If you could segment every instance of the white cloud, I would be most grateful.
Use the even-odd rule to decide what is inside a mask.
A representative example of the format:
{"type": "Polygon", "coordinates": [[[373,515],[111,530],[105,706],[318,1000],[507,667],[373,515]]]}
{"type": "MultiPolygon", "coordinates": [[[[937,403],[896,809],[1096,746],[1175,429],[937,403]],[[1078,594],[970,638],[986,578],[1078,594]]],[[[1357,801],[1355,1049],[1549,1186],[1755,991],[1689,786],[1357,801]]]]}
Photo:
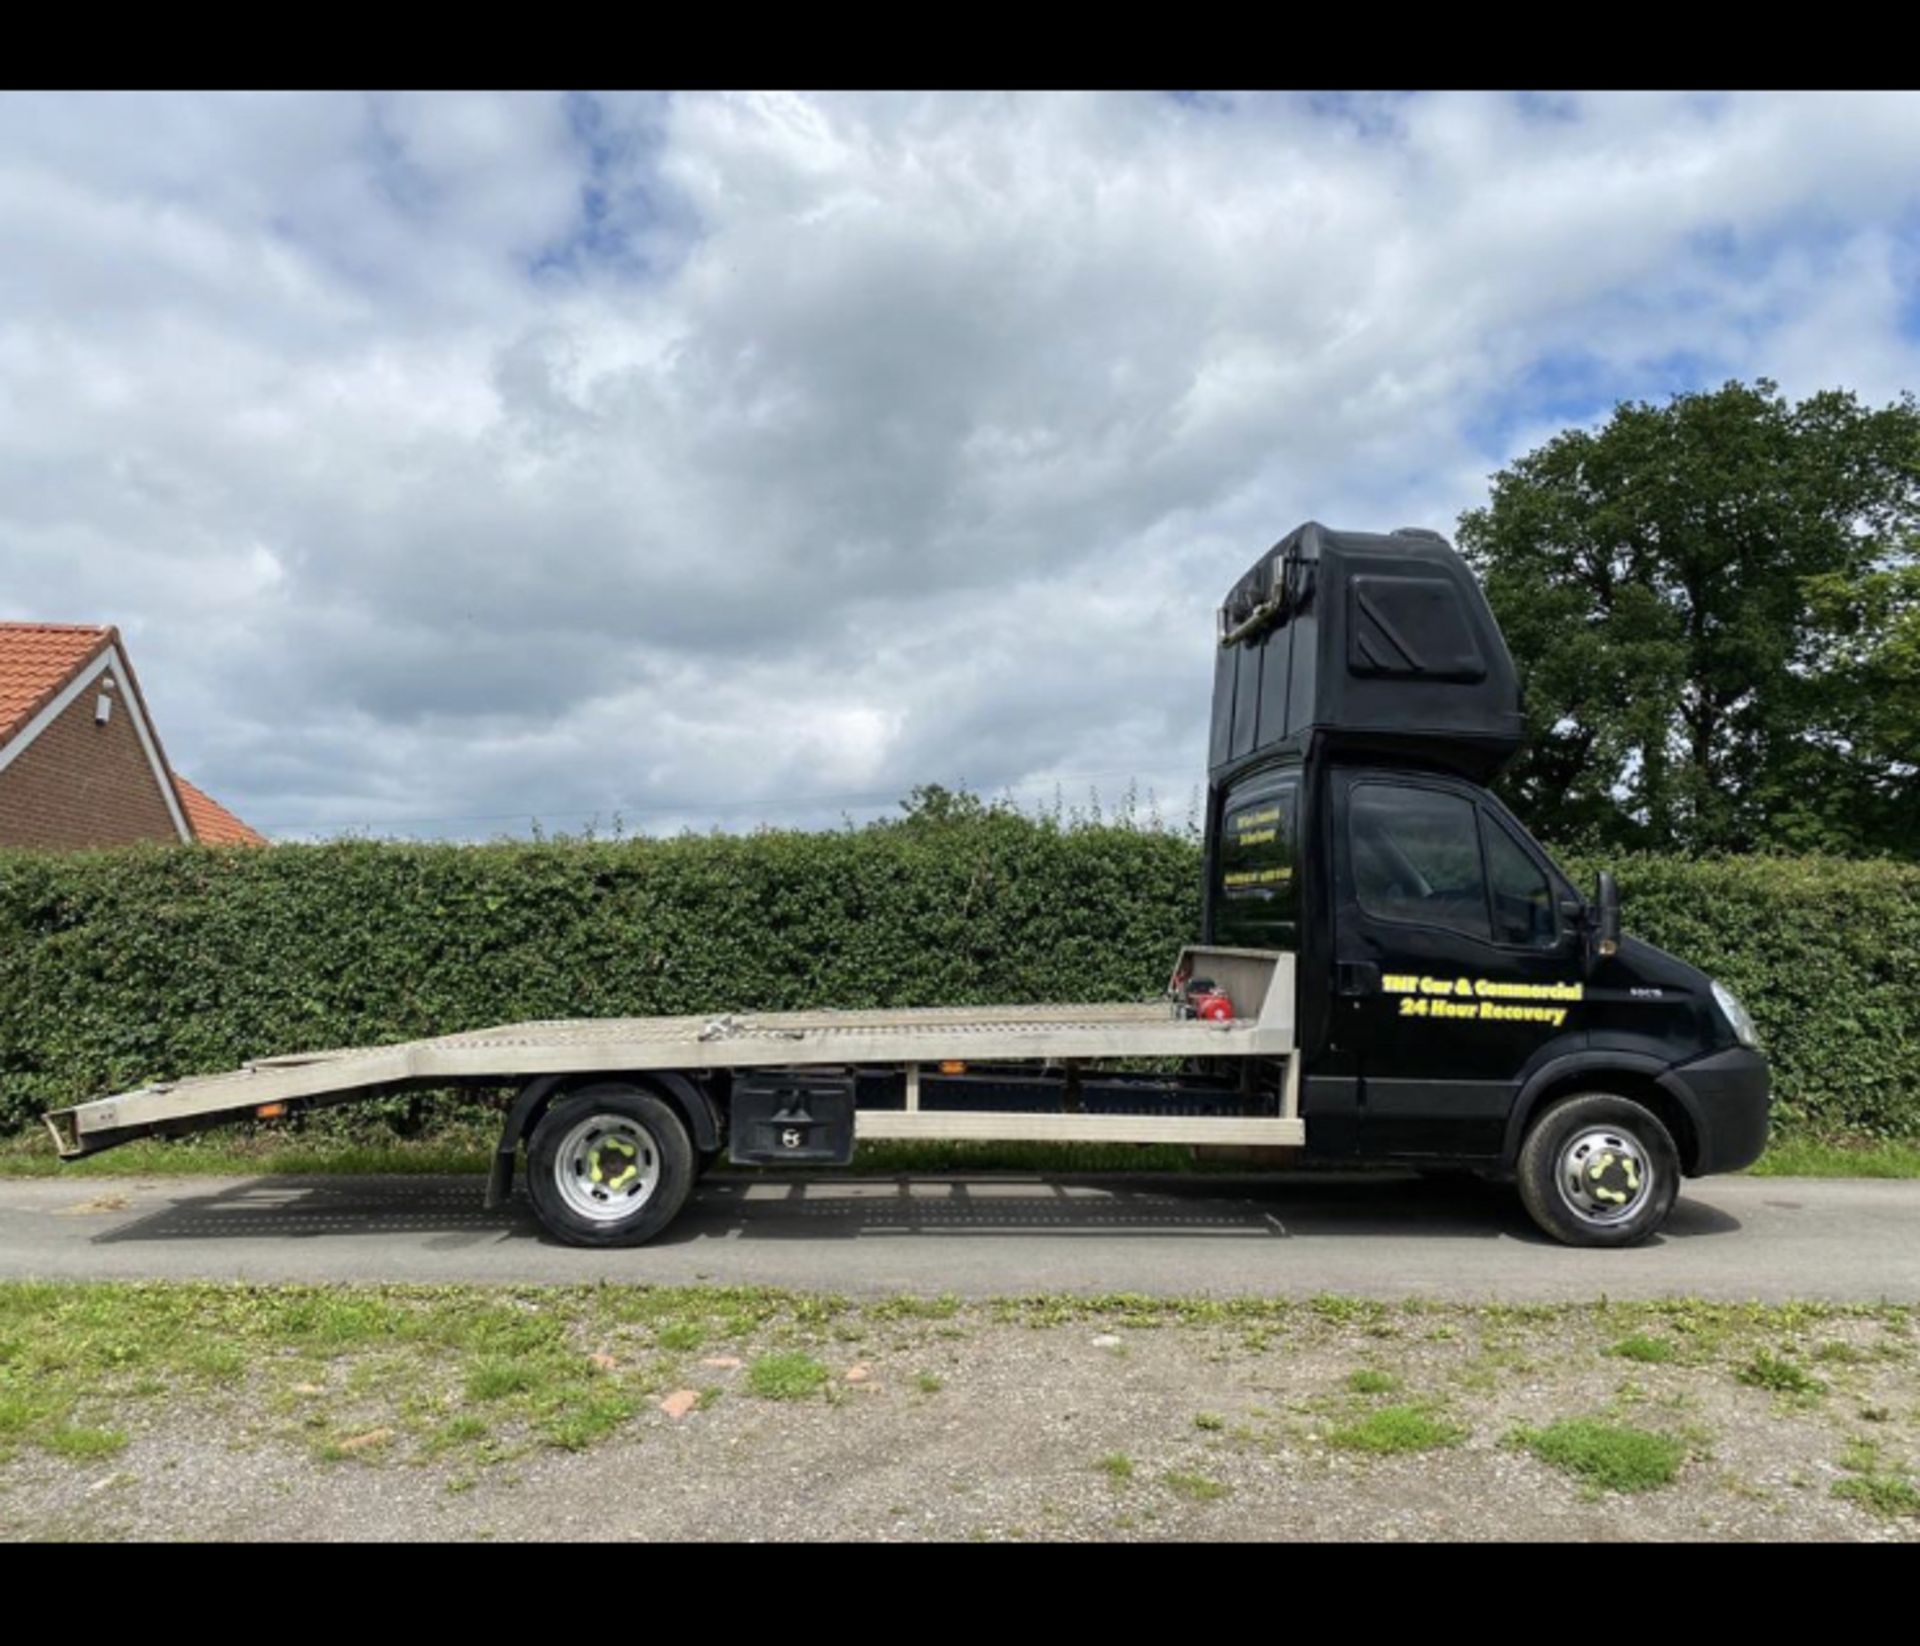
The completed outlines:
{"type": "Polygon", "coordinates": [[[1898,96],[1269,99],[950,95],[874,97],[16,97],[0,102],[0,614],[122,622],[174,759],[243,814],[267,825],[361,823],[480,835],[533,812],[563,824],[622,808],[637,822],[820,821],[842,808],[805,799],[964,779],[989,788],[1131,772],[1175,802],[1200,775],[1213,601],[1262,546],[1308,515],[1357,526],[1448,525],[1499,462],[1556,428],[1571,379],[1610,394],[1768,371],[1797,393],[1839,382],[1883,399],[1910,382],[1920,99],[1898,96]]]}

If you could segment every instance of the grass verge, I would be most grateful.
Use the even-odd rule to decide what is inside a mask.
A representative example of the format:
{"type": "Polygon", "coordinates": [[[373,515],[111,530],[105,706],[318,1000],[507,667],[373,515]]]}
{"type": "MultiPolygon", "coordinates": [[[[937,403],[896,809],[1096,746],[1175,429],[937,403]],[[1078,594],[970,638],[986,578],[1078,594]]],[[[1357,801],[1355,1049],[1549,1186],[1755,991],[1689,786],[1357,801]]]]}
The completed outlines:
{"type": "MultiPolygon", "coordinates": [[[[0,1177],[85,1176],[484,1174],[491,1164],[491,1137],[477,1126],[450,1137],[354,1141],[264,1129],[251,1133],[220,1133],[170,1142],[140,1141],[79,1161],[61,1164],[45,1131],[36,1129],[0,1138],[0,1177]]],[[[1194,1161],[1186,1148],[1162,1145],[872,1142],[858,1145],[852,1171],[926,1173],[984,1171],[1235,1173],[1249,1169],[1234,1162],[1194,1161]]],[[[1920,1144],[1896,1141],[1834,1143],[1790,1138],[1775,1144],[1749,1172],[1764,1177],[1920,1179],[1920,1144]]]]}
{"type": "MultiPolygon", "coordinates": [[[[268,1412],[283,1438],[303,1440],[320,1460],[374,1462],[406,1443],[425,1452],[470,1451],[492,1459],[541,1444],[576,1451],[610,1435],[683,1373],[675,1342],[781,1337],[829,1319],[838,1304],[754,1288],[261,1287],[225,1284],[0,1282],[0,1458],[24,1444],[71,1457],[107,1455],[123,1444],[130,1419],[170,1398],[196,1403],[244,1390],[250,1412],[268,1412]]],[[[755,1366],[807,1358],[775,1353],[755,1366]]]]}
{"type": "Polygon", "coordinates": [[[1920,1178],[1920,1142],[1891,1140],[1830,1142],[1808,1139],[1788,1138],[1775,1142],[1750,1170],[1751,1175],[1766,1177],[1848,1177],[1906,1179],[1920,1178]]]}
{"type": "Polygon", "coordinates": [[[213,1135],[172,1141],[140,1140],[75,1162],[60,1162],[44,1129],[0,1139],[0,1177],[107,1176],[395,1175],[485,1174],[492,1162],[488,1145],[470,1140],[398,1140],[374,1143],[351,1143],[332,1140],[305,1141],[285,1133],[262,1132],[252,1137],[213,1135]]]}

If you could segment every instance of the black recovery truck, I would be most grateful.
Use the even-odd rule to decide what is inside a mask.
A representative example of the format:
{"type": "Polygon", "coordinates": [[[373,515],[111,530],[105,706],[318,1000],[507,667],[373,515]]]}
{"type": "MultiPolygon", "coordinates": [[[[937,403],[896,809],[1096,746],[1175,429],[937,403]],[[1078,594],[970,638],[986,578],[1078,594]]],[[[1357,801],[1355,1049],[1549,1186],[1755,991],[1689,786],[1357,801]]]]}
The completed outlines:
{"type": "Polygon", "coordinates": [[[1537,1225],[1571,1246],[1620,1246],[1644,1240],[1667,1218],[1682,1177],[1739,1169],[1759,1156],[1768,1134],[1769,1074],[1748,1015],[1728,990],[1692,966],[1622,933],[1611,875],[1586,899],[1485,786],[1522,745],[1517,674],[1472,570],[1437,533],[1342,533],[1308,522],[1270,548],[1232,587],[1220,612],[1209,763],[1203,933],[1178,956],[1163,997],[1140,1003],[756,1013],[727,1001],[711,1016],[520,1023],[395,1045],[262,1057],[236,1071],[155,1084],[48,1114],[61,1155],[77,1159],[127,1140],[300,1112],[398,1090],[466,1086],[514,1091],[487,1194],[504,1200],[521,1157],[535,1213],[553,1236],[578,1245],[638,1245],[667,1227],[712,1161],[812,1167],[848,1164],[857,1138],[1142,1142],[1271,1150],[1275,1157],[1461,1168],[1512,1179],[1537,1225]]]}

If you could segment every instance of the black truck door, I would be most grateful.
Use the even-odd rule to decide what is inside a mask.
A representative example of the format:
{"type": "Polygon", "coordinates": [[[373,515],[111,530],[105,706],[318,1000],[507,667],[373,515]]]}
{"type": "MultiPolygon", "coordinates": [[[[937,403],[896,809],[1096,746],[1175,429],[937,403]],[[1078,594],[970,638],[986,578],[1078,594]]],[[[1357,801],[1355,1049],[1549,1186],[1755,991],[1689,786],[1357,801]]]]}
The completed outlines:
{"type": "Polygon", "coordinates": [[[1530,842],[1473,786],[1445,778],[1361,771],[1334,775],[1335,993],[1332,1034],[1360,1069],[1359,1152],[1371,1155],[1498,1156],[1520,1079],[1551,1044],[1555,1054],[1584,1042],[1582,948],[1558,912],[1564,888],[1530,842]]]}

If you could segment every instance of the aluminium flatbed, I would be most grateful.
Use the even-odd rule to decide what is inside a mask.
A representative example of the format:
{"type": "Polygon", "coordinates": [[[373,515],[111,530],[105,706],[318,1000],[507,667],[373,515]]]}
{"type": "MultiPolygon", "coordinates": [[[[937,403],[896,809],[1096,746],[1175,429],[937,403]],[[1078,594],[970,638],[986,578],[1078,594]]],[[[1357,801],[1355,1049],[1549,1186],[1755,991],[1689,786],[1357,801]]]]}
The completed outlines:
{"type": "Polygon", "coordinates": [[[159,1082],[47,1114],[61,1156],[75,1159],[142,1136],[173,1135],[235,1120],[269,1118],[407,1089],[573,1083],[596,1077],[695,1076],[763,1070],[898,1070],[904,1078],[901,1105],[856,1111],[857,1137],[1297,1145],[1305,1139],[1293,1083],[1283,1081],[1274,1114],[1044,1112],[975,1106],[922,1108],[918,1100],[923,1068],[1042,1064],[1069,1067],[1115,1061],[1270,1058],[1288,1066],[1293,1048],[1294,959],[1290,953],[1191,947],[1180,958],[1177,977],[1200,965],[1256,1012],[1221,1022],[1185,1016],[1175,993],[1157,1002],[816,1011],[525,1022],[383,1046],[327,1050],[257,1059],[235,1071],[159,1082]]]}

